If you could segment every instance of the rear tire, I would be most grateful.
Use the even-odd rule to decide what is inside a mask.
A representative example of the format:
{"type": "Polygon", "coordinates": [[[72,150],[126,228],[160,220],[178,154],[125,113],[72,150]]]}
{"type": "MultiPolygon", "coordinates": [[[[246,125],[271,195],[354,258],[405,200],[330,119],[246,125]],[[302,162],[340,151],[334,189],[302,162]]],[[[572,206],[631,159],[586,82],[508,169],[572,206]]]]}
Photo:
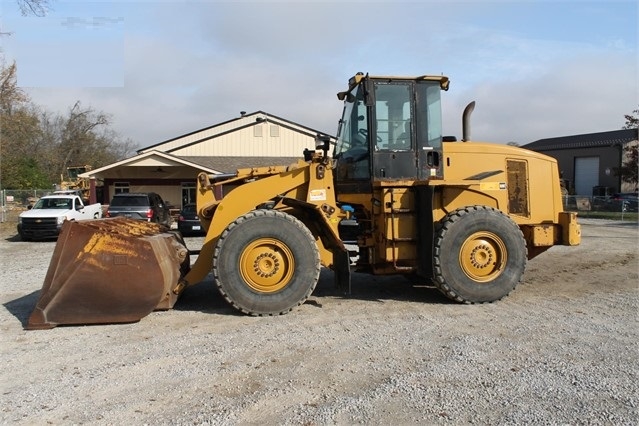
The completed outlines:
{"type": "Polygon", "coordinates": [[[312,293],[318,281],[320,272],[320,261],[319,252],[313,236],[305,225],[293,216],[274,210],[261,209],[252,211],[238,218],[222,233],[215,246],[213,260],[213,271],[216,285],[224,298],[234,307],[244,313],[252,315],[273,315],[284,314],[303,303],[312,293]]]}
{"type": "Polygon", "coordinates": [[[435,237],[434,256],[434,275],[433,280],[440,291],[453,300],[465,303],[479,303],[496,301],[508,295],[520,281],[524,272],[527,260],[527,249],[523,235],[518,225],[501,211],[485,206],[471,206],[456,210],[443,219],[435,237]]]}

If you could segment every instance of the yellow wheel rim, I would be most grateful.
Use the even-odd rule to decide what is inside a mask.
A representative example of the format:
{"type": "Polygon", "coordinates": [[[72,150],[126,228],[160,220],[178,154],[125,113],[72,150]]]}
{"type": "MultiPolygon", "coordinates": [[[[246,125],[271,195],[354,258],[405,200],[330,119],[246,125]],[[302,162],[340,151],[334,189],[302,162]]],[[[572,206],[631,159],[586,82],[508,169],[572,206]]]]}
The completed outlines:
{"type": "Polygon", "coordinates": [[[477,282],[484,283],[489,282],[497,278],[503,271],[505,267],[507,259],[507,252],[506,247],[501,238],[494,234],[489,232],[476,232],[468,237],[462,245],[459,255],[459,259],[460,265],[464,273],[471,279],[477,282]]]}
{"type": "Polygon", "coordinates": [[[261,238],[248,244],[240,255],[240,274],[249,287],[256,291],[266,293],[272,293],[280,290],[287,286],[294,274],[295,264],[293,254],[289,248],[279,240],[268,238],[261,238]]]}

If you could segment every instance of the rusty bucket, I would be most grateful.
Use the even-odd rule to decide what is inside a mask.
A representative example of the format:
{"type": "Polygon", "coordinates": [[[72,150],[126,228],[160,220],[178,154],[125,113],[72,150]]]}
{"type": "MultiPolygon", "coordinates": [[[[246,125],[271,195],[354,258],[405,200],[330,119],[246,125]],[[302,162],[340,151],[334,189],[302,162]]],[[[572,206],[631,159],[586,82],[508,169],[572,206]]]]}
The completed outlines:
{"type": "Polygon", "coordinates": [[[28,321],[26,329],[45,329],[65,324],[98,324],[136,322],[153,311],[171,309],[179,296],[179,281],[188,272],[190,265],[189,253],[180,235],[172,232],[161,225],[118,217],[118,218],[65,223],[61,230],[38,301],[28,321]]]}

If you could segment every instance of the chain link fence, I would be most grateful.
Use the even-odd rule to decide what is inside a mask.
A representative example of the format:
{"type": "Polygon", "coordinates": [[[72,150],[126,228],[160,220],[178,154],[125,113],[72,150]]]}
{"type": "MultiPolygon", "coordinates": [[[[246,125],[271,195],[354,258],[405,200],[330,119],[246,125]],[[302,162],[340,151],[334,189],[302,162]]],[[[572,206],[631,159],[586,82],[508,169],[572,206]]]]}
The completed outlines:
{"type": "MultiPolygon", "coordinates": [[[[564,210],[578,212],[581,217],[596,216],[600,216],[604,213],[618,213],[621,220],[625,218],[636,219],[636,214],[632,215],[638,211],[636,199],[624,200],[615,198],[608,196],[579,196],[572,195],[563,197],[563,202],[564,210]]],[[[50,194],[53,190],[34,189],[32,190],[1,190],[1,203],[0,222],[13,221],[17,222],[17,215],[31,206],[41,197],[50,194]]]]}
{"type": "Polygon", "coordinates": [[[44,189],[34,189],[30,190],[0,190],[0,197],[1,206],[0,211],[0,222],[15,221],[17,224],[17,217],[21,212],[26,210],[30,206],[31,206],[41,197],[52,193],[53,189],[42,190],[44,189]]]}
{"type": "Polygon", "coordinates": [[[576,212],[582,217],[605,217],[607,216],[619,218],[622,220],[625,218],[637,220],[638,205],[637,198],[633,197],[626,199],[617,198],[610,196],[582,196],[572,195],[563,197],[563,204],[564,210],[576,212]]]}

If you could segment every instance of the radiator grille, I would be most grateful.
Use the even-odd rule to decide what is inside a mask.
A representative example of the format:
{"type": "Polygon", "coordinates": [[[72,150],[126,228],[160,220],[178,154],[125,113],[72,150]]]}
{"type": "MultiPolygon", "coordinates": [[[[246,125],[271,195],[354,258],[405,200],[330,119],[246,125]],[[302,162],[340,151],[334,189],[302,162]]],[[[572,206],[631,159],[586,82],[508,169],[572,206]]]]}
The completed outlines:
{"type": "Polygon", "coordinates": [[[55,228],[57,224],[57,218],[23,218],[22,221],[23,226],[32,229],[44,229],[53,227],[55,228]]]}
{"type": "Polygon", "coordinates": [[[507,160],[508,198],[509,196],[508,213],[522,216],[529,217],[528,175],[527,162],[519,160],[507,160]]]}

